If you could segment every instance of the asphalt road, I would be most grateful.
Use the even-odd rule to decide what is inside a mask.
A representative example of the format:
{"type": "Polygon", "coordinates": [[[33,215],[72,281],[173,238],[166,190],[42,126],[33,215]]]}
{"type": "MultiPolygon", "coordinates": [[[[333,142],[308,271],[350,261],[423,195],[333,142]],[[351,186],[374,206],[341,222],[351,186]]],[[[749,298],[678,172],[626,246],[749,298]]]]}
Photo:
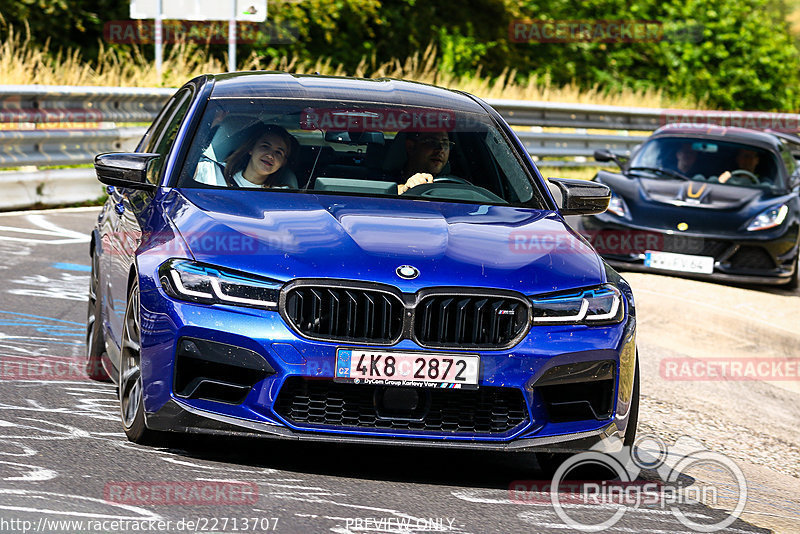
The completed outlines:
{"type": "MultiPolygon", "coordinates": [[[[121,430],[114,386],[88,380],[80,371],[89,278],[88,236],[98,209],[0,214],[0,531],[5,532],[443,532],[573,532],[543,492],[518,490],[546,478],[530,455],[443,451],[393,447],[363,447],[233,439],[183,439],[164,449],[129,444],[121,430]]],[[[793,307],[800,298],[786,292],[733,287],[646,275],[631,276],[635,289],[641,286],[639,351],[643,358],[641,433],[655,436],[642,446],[693,439],[712,452],[723,453],[747,476],[748,494],[744,515],[724,530],[730,532],[800,531],[800,504],[796,458],[799,454],[797,391],[791,384],[666,380],[659,363],[670,358],[714,354],[715,347],[748,348],[716,323],[703,330],[701,320],[717,316],[707,310],[695,317],[681,313],[681,289],[691,298],[718,303],[754,295],[793,307]],[[741,429],[763,439],[754,443],[741,429]],[[668,308],[665,295],[677,300],[668,308]],[[765,451],[776,454],[759,461],[765,451]],[[705,332],[697,340],[690,333],[705,332]]],[[[631,506],[608,532],[694,532],[685,522],[712,523],[726,519],[737,498],[728,475],[712,465],[685,475],[685,482],[719,490],[710,505],[680,503],[678,513],[661,504],[631,506]]],[[[593,504],[567,503],[563,508],[574,520],[593,525],[619,510],[615,503],[593,504]]],[[[791,350],[792,319],[786,315],[787,325],[774,347],[766,324],[757,333],[756,353],[779,356],[791,350]]],[[[656,469],[641,472],[641,483],[660,480],[656,469]]],[[[776,305],[765,301],[766,314],[776,305]]]]}

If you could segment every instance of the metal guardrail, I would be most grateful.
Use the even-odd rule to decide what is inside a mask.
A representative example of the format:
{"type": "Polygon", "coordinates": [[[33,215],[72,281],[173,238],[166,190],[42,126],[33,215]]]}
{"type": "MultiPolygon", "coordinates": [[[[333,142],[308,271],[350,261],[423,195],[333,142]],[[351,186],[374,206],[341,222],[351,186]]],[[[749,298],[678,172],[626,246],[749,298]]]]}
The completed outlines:
{"type": "Polygon", "coordinates": [[[656,108],[641,108],[579,104],[568,104],[560,103],[489,99],[485,100],[500,113],[509,124],[517,126],[532,126],[619,130],[652,131],[664,124],[664,119],[671,110],[656,108]]]}
{"type": "Polygon", "coordinates": [[[0,131],[0,166],[8,167],[37,166],[76,165],[91,163],[96,153],[133,150],[147,129],[145,127],[131,128],[63,130],[0,131]]]}
{"type": "Polygon", "coordinates": [[[73,122],[77,123],[109,121],[127,123],[143,122],[148,123],[152,121],[164,103],[175,91],[174,89],[141,88],[84,87],[27,85],[0,85],[0,123],[32,124],[73,122]]]}
{"type": "MultiPolygon", "coordinates": [[[[0,168],[80,164],[89,164],[96,153],[130,149],[142,133],[135,128],[102,128],[107,125],[151,122],[174,89],[165,89],[47,86],[0,86],[0,168]],[[94,129],[63,130],[65,123],[70,126],[96,124],[94,129]]],[[[489,100],[491,104],[515,127],[550,126],[570,128],[586,128],[619,129],[640,131],[653,130],[658,126],[663,110],[502,100],[489,100]]],[[[566,157],[590,157],[596,148],[628,150],[642,141],[642,137],[578,133],[559,134],[518,131],[530,154],[539,158],[566,157]]]]}
{"type": "MultiPolygon", "coordinates": [[[[0,197],[0,209],[51,202],[46,195],[33,194],[29,191],[41,191],[59,175],[70,176],[63,180],[79,180],[78,176],[84,176],[87,184],[72,183],[73,189],[83,191],[96,190],[99,197],[102,190],[92,176],[91,169],[76,169],[83,172],[68,173],[56,171],[32,172],[29,167],[90,164],[95,154],[102,152],[132,150],[145,130],[143,126],[153,120],[174,89],[49,86],[7,86],[0,86],[0,168],[23,167],[25,172],[0,172],[0,183],[4,188],[30,181],[39,184],[31,189],[21,184],[15,199],[0,197]],[[119,127],[135,123],[137,127],[119,127]]],[[[629,150],[646,139],[645,132],[650,132],[682,113],[677,110],[489,99],[489,103],[514,127],[529,153],[536,158],[540,167],[570,165],[562,158],[578,158],[577,165],[592,165],[587,159],[599,148],[621,151],[629,150]],[[540,127],[569,128],[573,133],[541,132],[540,127]],[[586,133],[586,129],[618,131],[619,135],[586,133]],[[632,131],[639,135],[628,135],[632,131]]],[[[763,118],[800,123],[800,115],[763,113],[763,118]]],[[[56,196],[60,203],[75,201],[56,196]]]]}

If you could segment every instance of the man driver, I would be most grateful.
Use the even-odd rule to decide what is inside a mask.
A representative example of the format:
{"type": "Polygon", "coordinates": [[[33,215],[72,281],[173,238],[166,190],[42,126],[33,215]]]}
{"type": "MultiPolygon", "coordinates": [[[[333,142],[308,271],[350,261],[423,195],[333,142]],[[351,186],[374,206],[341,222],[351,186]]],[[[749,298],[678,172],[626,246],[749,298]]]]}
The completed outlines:
{"type": "Polygon", "coordinates": [[[454,144],[445,131],[438,132],[425,132],[410,134],[406,140],[406,147],[407,159],[402,171],[402,177],[406,182],[398,185],[398,194],[402,194],[414,187],[426,183],[431,183],[435,177],[441,173],[448,161],[451,148],[454,144]]]}

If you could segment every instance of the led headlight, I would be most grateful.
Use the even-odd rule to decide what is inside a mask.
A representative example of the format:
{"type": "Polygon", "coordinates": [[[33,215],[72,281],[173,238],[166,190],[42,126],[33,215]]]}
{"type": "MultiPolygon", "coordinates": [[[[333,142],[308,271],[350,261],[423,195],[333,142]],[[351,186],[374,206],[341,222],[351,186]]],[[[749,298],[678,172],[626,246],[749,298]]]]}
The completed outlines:
{"type": "Polygon", "coordinates": [[[626,217],[628,212],[627,207],[625,203],[622,198],[612,192],[611,199],[608,206],[607,211],[619,217],[626,217]]]}
{"type": "Polygon", "coordinates": [[[774,207],[764,211],[754,218],[747,228],[748,231],[762,230],[776,227],[782,224],[788,213],[788,206],[784,204],[778,207],[774,207]]]}
{"type": "Polygon", "coordinates": [[[621,322],[624,316],[624,307],[620,291],[614,285],[606,284],[596,288],[552,295],[536,298],[532,298],[533,312],[533,322],[541,324],[579,324],[592,325],[615,324],[621,322]]]}
{"type": "Polygon", "coordinates": [[[159,267],[159,277],[164,290],[174,298],[207,304],[228,304],[277,310],[279,293],[282,283],[276,281],[245,275],[216,267],[187,260],[169,260],[159,267]]]}

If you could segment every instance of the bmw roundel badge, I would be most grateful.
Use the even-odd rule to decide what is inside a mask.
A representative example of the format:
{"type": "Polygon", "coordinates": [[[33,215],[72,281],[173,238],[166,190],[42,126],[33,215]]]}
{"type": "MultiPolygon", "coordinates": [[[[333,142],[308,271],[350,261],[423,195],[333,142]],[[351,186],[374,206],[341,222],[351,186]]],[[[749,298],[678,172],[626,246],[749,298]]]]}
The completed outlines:
{"type": "Polygon", "coordinates": [[[402,265],[396,269],[396,274],[401,278],[410,280],[418,277],[420,273],[418,269],[412,266],[408,265],[402,265]]]}

